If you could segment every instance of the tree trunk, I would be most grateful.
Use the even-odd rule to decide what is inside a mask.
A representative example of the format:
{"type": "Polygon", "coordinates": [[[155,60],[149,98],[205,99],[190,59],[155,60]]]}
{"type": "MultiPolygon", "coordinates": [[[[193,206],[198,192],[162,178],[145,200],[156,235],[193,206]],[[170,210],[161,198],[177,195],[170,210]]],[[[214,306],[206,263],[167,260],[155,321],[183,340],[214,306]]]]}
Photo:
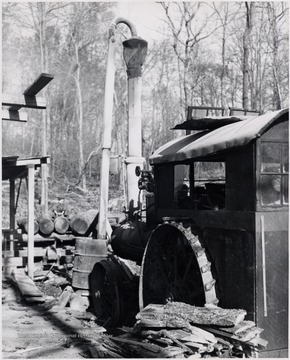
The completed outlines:
{"type": "Polygon", "coordinates": [[[224,24],[223,30],[222,47],[222,71],[220,79],[221,95],[221,107],[225,107],[225,94],[224,88],[225,68],[225,57],[226,39],[226,29],[224,24]]]}
{"type": "Polygon", "coordinates": [[[244,110],[249,109],[249,65],[250,43],[250,38],[252,26],[252,3],[245,2],[246,10],[246,25],[243,40],[243,55],[244,53],[243,60],[243,85],[242,104],[244,110]]]}
{"type": "MultiPolygon", "coordinates": [[[[48,62],[48,51],[46,41],[46,12],[47,4],[44,2],[39,3],[39,12],[40,12],[39,16],[40,20],[39,37],[40,48],[41,62],[41,71],[47,74],[48,62]]],[[[41,168],[41,177],[42,181],[41,192],[41,206],[43,214],[48,214],[48,164],[43,164],[41,168]]],[[[48,133],[47,110],[43,110],[42,115],[42,121],[43,125],[42,132],[42,156],[46,156],[48,153],[48,143],[47,145],[48,133]]],[[[45,97],[48,94],[44,88],[43,93],[45,97]]]]}
{"type": "Polygon", "coordinates": [[[278,54],[279,50],[278,38],[277,29],[277,23],[275,7],[275,3],[274,2],[271,7],[271,5],[269,2],[269,9],[271,18],[272,26],[272,30],[273,52],[273,73],[274,83],[273,92],[273,96],[274,110],[278,110],[282,108],[282,102],[280,85],[279,74],[278,54]]]}
{"type": "Polygon", "coordinates": [[[77,65],[75,80],[77,89],[78,109],[78,123],[79,131],[78,135],[79,151],[79,175],[81,178],[81,180],[82,187],[85,191],[87,187],[86,184],[86,178],[84,170],[84,165],[83,144],[83,102],[81,89],[80,82],[80,71],[79,50],[78,45],[74,39],[75,50],[76,62],[76,67],[77,65]]]}

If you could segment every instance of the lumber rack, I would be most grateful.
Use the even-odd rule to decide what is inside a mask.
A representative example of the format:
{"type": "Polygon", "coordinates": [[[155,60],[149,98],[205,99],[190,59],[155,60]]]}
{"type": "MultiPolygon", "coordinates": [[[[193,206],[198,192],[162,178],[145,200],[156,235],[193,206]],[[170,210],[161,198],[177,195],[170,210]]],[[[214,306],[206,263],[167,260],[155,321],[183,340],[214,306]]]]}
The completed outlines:
{"type": "MultiPolygon", "coordinates": [[[[12,259],[15,253],[14,248],[14,243],[21,236],[16,229],[15,224],[15,216],[17,207],[18,195],[16,199],[15,179],[27,179],[28,199],[28,277],[33,277],[34,263],[34,203],[35,197],[34,193],[35,187],[35,176],[36,170],[45,166],[50,163],[50,156],[42,156],[25,158],[21,158],[17,155],[15,156],[6,156],[2,157],[2,181],[9,181],[9,229],[2,232],[2,238],[4,241],[4,259],[10,258],[9,264],[14,264],[12,259]],[[9,251],[6,245],[9,241],[9,251]]],[[[37,95],[53,79],[53,75],[42,73],[26,88],[22,95],[18,96],[7,94],[2,94],[2,120],[21,122],[27,122],[27,114],[22,112],[22,108],[39,109],[46,109],[46,99],[37,95]]],[[[3,264],[5,268],[5,260],[3,264]]]]}

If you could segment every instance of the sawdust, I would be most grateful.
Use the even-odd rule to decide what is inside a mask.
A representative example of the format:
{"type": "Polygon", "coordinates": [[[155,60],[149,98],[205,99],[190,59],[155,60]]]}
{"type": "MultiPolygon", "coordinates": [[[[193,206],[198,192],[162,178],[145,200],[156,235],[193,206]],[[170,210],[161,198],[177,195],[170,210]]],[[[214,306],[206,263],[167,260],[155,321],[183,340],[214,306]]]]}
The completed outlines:
{"type": "Polygon", "coordinates": [[[2,359],[39,358],[57,358],[61,359],[68,358],[79,358],[88,357],[89,353],[87,344],[89,338],[98,338],[94,331],[94,327],[90,327],[85,322],[75,318],[65,309],[56,313],[51,312],[41,305],[35,304],[28,304],[22,299],[18,290],[4,280],[2,290],[2,359]]]}

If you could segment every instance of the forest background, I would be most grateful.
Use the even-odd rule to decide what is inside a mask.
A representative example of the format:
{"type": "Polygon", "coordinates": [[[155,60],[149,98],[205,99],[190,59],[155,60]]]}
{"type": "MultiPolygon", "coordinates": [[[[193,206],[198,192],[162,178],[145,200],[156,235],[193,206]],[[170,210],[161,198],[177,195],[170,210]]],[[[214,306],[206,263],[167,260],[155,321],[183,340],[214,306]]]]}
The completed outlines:
{"type": "MultiPolygon", "coordinates": [[[[136,26],[138,34],[149,42],[148,53],[143,67],[142,82],[142,129],[143,155],[147,161],[153,150],[182,133],[170,129],[185,120],[188,106],[232,107],[258,110],[264,112],[288,107],[289,86],[289,11],[287,2],[193,2],[147,2],[121,3],[127,10],[127,18],[136,26]],[[142,23],[138,19],[142,18],[144,5],[147,10],[147,18],[142,23]],[[127,9],[133,7],[137,12],[140,5],[138,18],[127,9]],[[143,23],[142,35],[137,27],[143,23]]],[[[108,31],[113,18],[122,15],[120,4],[111,2],[2,2],[2,92],[19,96],[40,73],[51,73],[55,78],[41,94],[46,98],[48,105],[46,110],[29,110],[27,123],[2,122],[2,155],[36,156],[51,155],[48,186],[50,197],[78,190],[92,208],[97,206],[96,193],[99,183],[103,125],[103,104],[108,44],[108,31]]],[[[117,47],[112,140],[112,155],[126,156],[128,125],[127,75],[122,53],[122,42],[131,35],[123,24],[117,27],[117,47]]],[[[122,176],[111,176],[111,182],[117,198],[122,192],[122,176]]]]}

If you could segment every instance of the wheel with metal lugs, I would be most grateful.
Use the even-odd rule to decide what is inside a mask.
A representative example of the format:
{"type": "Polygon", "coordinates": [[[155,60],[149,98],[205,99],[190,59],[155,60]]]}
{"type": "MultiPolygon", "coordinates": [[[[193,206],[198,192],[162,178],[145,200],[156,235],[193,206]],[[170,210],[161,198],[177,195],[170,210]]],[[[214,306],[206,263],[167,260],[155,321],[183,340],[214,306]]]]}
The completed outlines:
{"type": "Polygon", "coordinates": [[[97,322],[101,325],[105,327],[111,327],[115,326],[119,323],[120,317],[120,303],[118,285],[117,286],[118,280],[115,274],[119,274],[116,270],[116,265],[110,261],[103,260],[97,263],[96,263],[91,273],[89,282],[90,286],[90,290],[94,308],[95,315],[97,316],[97,322]]]}
{"type": "Polygon", "coordinates": [[[190,226],[186,227],[182,224],[173,221],[159,225],[152,234],[148,242],[144,253],[142,262],[139,286],[139,304],[140,310],[151,303],[160,304],[164,304],[170,301],[183,302],[191,305],[200,306],[211,304],[217,305],[218,301],[216,293],[216,281],[212,274],[210,261],[204,247],[202,246],[198,236],[193,234],[190,226]]]}

